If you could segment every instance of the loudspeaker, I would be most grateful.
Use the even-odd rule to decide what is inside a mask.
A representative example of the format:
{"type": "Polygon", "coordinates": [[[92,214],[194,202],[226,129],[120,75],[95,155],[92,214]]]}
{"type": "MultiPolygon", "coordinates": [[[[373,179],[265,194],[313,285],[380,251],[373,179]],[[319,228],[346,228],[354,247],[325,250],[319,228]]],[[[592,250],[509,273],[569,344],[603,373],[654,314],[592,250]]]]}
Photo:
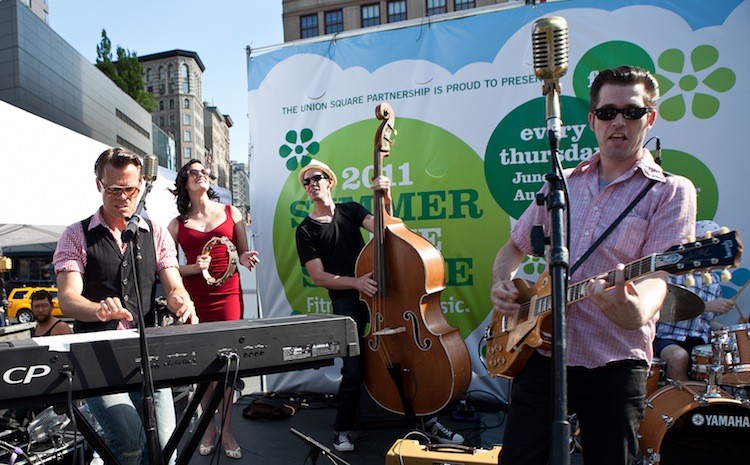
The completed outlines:
{"type": "Polygon", "coordinates": [[[465,446],[439,445],[423,445],[415,440],[398,439],[388,451],[386,457],[385,465],[433,465],[438,464],[461,465],[498,465],[501,446],[495,446],[491,449],[481,449],[465,446]]]}

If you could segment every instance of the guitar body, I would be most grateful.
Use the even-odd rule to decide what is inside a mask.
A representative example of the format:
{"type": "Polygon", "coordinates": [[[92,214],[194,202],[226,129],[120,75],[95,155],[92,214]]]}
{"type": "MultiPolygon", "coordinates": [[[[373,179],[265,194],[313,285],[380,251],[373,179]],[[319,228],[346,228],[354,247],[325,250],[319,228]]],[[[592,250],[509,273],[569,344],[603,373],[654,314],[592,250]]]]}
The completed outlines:
{"type": "Polygon", "coordinates": [[[520,294],[516,302],[520,304],[527,304],[526,309],[513,316],[505,316],[493,311],[486,347],[487,368],[491,376],[514,377],[519,373],[535,350],[540,348],[546,350],[550,349],[549,336],[551,329],[551,323],[548,317],[549,313],[534,315],[533,311],[539,298],[550,294],[551,279],[548,274],[544,272],[535,285],[523,279],[513,280],[520,294]]]}

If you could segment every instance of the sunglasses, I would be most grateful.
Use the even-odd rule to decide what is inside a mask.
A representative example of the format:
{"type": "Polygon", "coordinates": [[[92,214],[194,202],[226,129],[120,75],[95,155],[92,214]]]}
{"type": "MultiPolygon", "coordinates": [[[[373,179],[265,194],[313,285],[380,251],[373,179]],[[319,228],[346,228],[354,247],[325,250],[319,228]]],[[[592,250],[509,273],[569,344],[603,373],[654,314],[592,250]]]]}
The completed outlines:
{"type": "Polygon", "coordinates": [[[211,170],[207,168],[205,168],[201,170],[197,169],[191,169],[187,170],[187,173],[192,176],[197,177],[202,174],[203,175],[210,178],[211,170]]]}
{"type": "Polygon", "coordinates": [[[303,179],[303,186],[307,186],[311,184],[311,182],[315,182],[317,183],[322,179],[329,179],[328,176],[322,174],[318,174],[310,177],[306,178],[303,179]]]}
{"type": "Polygon", "coordinates": [[[631,107],[629,108],[620,109],[612,108],[601,108],[593,110],[592,112],[599,120],[608,121],[614,120],[618,113],[623,115],[624,118],[628,120],[637,120],[642,118],[645,114],[650,113],[653,109],[649,107],[631,107]]]}
{"type": "Polygon", "coordinates": [[[104,186],[100,181],[100,185],[103,191],[110,197],[120,197],[124,193],[128,199],[132,198],[138,194],[140,190],[139,187],[129,186],[125,187],[117,186],[104,186]]]}

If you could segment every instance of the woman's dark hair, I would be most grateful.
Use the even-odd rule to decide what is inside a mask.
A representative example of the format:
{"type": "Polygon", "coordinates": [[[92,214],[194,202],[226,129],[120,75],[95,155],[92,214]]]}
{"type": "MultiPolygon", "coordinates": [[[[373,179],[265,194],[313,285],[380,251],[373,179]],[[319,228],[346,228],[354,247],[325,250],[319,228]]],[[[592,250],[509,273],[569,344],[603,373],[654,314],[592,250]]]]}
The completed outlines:
{"type": "MultiPolygon", "coordinates": [[[[175,181],[175,189],[170,190],[176,197],[177,208],[179,213],[178,220],[182,221],[186,221],[188,217],[186,217],[190,207],[190,198],[186,186],[189,176],[188,171],[191,165],[198,163],[202,164],[201,160],[191,159],[178,171],[175,181]]],[[[217,192],[212,189],[214,188],[209,188],[207,194],[210,199],[218,201],[220,197],[217,192]]]]}

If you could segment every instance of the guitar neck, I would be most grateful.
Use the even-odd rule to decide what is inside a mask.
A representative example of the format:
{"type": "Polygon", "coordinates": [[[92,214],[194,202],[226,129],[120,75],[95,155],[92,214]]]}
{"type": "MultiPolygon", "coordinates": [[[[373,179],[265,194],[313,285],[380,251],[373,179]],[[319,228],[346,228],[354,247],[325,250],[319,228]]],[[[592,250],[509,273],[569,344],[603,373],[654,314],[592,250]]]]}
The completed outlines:
{"type": "MultiPolygon", "coordinates": [[[[640,277],[653,273],[657,271],[654,261],[655,254],[653,254],[625,265],[624,274],[625,281],[631,281],[640,277]]],[[[567,301],[570,303],[576,302],[587,297],[586,292],[586,287],[592,278],[589,278],[572,285],[568,286],[567,301]]],[[[609,287],[615,286],[615,270],[609,270],[605,279],[609,287]]]]}
{"type": "MultiPolygon", "coordinates": [[[[640,277],[657,272],[657,267],[655,261],[656,254],[650,255],[625,265],[624,274],[625,281],[631,281],[640,277]]],[[[568,304],[580,301],[587,297],[586,288],[592,277],[568,286],[567,290],[566,299],[568,304]]],[[[552,301],[550,293],[543,296],[539,296],[535,304],[534,314],[537,316],[552,311],[552,301]]],[[[610,270],[607,274],[605,279],[609,287],[614,286],[615,282],[615,270],[610,270]]]]}

